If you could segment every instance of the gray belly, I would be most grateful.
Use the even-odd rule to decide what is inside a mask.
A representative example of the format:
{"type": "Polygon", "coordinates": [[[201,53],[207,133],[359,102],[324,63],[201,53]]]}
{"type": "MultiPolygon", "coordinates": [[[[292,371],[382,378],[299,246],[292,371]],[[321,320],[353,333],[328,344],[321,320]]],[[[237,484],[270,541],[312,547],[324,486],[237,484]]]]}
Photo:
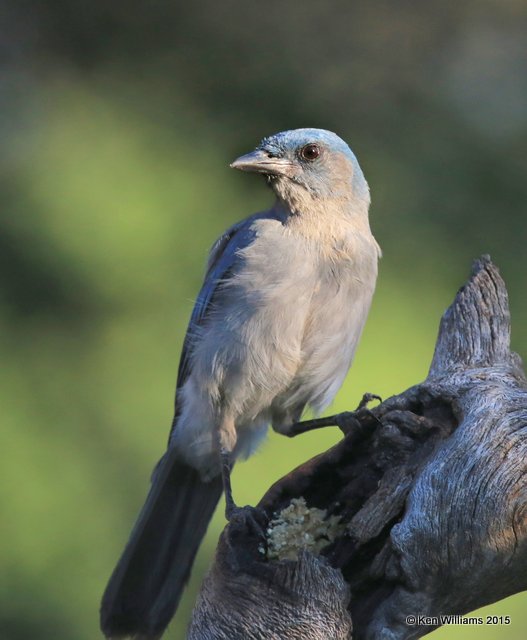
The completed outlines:
{"type": "Polygon", "coordinates": [[[308,404],[317,413],[323,410],[332,400],[341,386],[350,367],[369,311],[376,279],[372,278],[365,282],[352,277],[339,278],[338,284],[335,280],[325,280],[313,296],[309,315],[301,345],[302,355],[301,363],[288,390],[275,399],[274,408],[273,427],[280,421],[296,421],[304,407],[308,404]]]}

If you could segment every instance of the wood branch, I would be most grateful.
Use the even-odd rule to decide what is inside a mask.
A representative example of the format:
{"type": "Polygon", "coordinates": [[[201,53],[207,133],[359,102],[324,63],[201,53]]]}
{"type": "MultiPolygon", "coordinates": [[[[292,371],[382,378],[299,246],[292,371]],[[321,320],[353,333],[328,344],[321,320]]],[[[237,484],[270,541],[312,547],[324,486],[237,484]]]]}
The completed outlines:
{"type": "Polygon", "coordinates": [[[471,276],[441,320],[434,356],[427,380],[371,409],[339,416],[337,421],[350,427],[342,442],[291,472],[269,489],[256,509],[246,508],[228,525],[221,536],[213,566],[202,587],[189,630],[189,640],[284,639],[417,639],[440,624],[407,624],[408,616],[436,616],[465,613],[527,588],[527,385],[519,357],[510,352],[510,322],[506,287],[488,256],[476,261],[471,276]],[[309,505],[341,517],[346,526],[337,539],[318,554],[302,551],[296,560],[271,560],[266,557],[266,530],[272,518],[299,496],[309,505]]]}

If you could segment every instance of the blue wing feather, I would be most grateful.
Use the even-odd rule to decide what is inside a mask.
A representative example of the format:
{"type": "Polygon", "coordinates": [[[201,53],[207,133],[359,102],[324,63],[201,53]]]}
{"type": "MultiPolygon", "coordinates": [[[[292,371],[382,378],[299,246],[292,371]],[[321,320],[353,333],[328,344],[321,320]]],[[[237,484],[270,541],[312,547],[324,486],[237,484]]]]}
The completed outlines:
{"type": "Polygon", "coordinates": [[[178,402],[178,392],[184,384],[190,373],[193,338],[197,334],[196,329],[202,325],[206,317],[212,300],[220,284],[225,282],[235,270],[235,265],[240,258],[238,252],[249,245],[254,240],[255,232],[251,225],[256,219],[264,217],[272,217],[269,212],[254,215],[232,226],[216,241],[210,252],[204,282],[195,303],[185,337],[179,365],[177,380],[175,406],[175,414],[172,426],[173,431],[182,407],[178,402]]]}

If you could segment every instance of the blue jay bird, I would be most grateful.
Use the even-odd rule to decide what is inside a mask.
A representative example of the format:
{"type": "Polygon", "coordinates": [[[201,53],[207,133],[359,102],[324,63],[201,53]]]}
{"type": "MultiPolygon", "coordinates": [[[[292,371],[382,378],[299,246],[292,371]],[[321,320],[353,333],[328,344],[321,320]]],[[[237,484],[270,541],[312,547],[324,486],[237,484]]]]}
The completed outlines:
{"type": "Polygon", "coordinates": [[[263,174],[277,197],[273,208],[253,215],[229,228],[214,244],[209,256],[204,283],[196,301],[184,343],[177,379],[175,415],[166,453],[155,468],[148,497],[106,589],[101,606],[101,625],[106,637],[151,640],[161,636],[176,609],[196,553],[224,488],[226,495],[226,514],[228,519],[236,509],[230,489],[230,470],[235,460],[251,456],[271,425],[280,434],[292,435],[307,405],[318,413],[331,402],[348,372],[368,313],[375,286],[380,249],[371,232],[368,219],[370,190],[354,154],[345,142],[332,132],[310,128],[282,132],[264,139],[254,151],[237,159],[230,167],[263,174]]]}

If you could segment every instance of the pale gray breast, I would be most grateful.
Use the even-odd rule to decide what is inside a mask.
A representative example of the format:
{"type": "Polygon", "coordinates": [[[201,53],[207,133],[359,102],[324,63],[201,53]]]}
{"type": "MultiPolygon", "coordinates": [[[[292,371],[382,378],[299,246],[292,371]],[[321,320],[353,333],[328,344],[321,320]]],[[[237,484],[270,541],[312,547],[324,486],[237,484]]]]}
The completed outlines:
{"type": "Polygon", "coordinates": [[[306,401],[318,412],[330,403],[340,387],[349,369],[368,314],[375,286],[377,271],[378,248],[372,236],[365,235],[356,239],[353,250],[320,262],[318,281],[312,297],[302,345],[303,358],[295,382],[295,396],[304,395],[306,401]]]}

